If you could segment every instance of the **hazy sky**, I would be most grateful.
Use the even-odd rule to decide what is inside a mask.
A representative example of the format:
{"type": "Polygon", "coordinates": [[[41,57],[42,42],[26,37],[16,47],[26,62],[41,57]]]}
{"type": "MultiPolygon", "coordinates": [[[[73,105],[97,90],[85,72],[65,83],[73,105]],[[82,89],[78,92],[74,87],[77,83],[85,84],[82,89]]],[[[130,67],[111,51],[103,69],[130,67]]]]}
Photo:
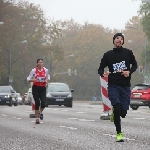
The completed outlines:
{"type": "Polygon", "coordinates": [[[27,0],[31,3],[40,4],[40,7],[43,9],[46,16],[55,20],[60,20],[64,21],[65,20],[69,20],[72,18],[77,22],[82,24],[87,21],[90,23],[103,25],[105,28],[108,27],[112,29],[116,28],[117,29],[123,29],[125,25],[126,22],[134,16],[138,15],[137,10],[138,12],[141,2],[140,0],[137,0],[133,2],[132,0],[27,0]]]}

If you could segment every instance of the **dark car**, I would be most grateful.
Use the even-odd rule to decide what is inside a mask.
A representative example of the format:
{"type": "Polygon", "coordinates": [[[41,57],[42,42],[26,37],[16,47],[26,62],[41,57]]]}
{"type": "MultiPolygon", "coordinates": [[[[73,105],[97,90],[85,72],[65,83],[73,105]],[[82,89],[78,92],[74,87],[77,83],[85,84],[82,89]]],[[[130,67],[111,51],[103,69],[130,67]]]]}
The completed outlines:
{"type": "Polygon", "coordinates": [[[140,106],[146,106],[150,107],[150,85],[148,84],[138,84],[132,89],[131,94],[131,99],[130,106],[133,110],[137,110],[139,107],[140,106]]]}
{"type": "Polygon", "coordinates": [[[66,83],[62,83],[54,82],[53,83],[49,83],[47,87],[46,103],[46,107],[48,107],[48,105],[59,105],[59,106],[63,105],[67,107],[72,107],[72,103],[73,99],[72,92],[74,92],[74,90],[69,88],[69,87],[66,83]]]}
{"type": "Polygon", "coordinates": [[[13,88],[11,87],[13,86],[0,86],[0,105],[5,105],[12,106],[13,103],[15,106],[17,106],[15,92],[13,88]]]}

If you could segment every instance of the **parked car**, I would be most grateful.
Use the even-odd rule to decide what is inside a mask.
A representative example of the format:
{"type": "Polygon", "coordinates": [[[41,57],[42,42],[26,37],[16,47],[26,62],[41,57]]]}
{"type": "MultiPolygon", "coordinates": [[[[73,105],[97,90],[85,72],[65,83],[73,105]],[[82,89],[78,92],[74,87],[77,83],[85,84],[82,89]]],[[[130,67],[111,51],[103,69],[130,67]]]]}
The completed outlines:
{"type": "Polygon", "coordinates": [[[132,89],[131,94],[131,99],[130,106],[133,110],[137,110],[139,107],[140,106],[146,106],[150,107],[150,85],[148,84],[138,84],[132,89]]]}
{"type": "Polygon", "coordinates": [[[17,106],[16,93],[12,86],[8,85],[10,86],[0,86],[0,105],[5,105],[12,106],[14,103],[14,106],[17,106]]]}
{"type": "Polygon", "coordinates": [[[73,99],[72,92],[74,92],[74,90],[69,88],[69,85],[65,84],[67,83],[62,83],[54,82],[53,83],[49,83],[47,87],[46,103],[46,107],[48,107],[48,105],[59,105],[59,106],[63,105],[67,107],[72,107],[72,103],[73,99]]]}
{"type": "Polygon", "coordinates": [[[17,99],[18,104],[22,105],[22,98],[20,94],[21,93],[16,93],[17,99]]]}

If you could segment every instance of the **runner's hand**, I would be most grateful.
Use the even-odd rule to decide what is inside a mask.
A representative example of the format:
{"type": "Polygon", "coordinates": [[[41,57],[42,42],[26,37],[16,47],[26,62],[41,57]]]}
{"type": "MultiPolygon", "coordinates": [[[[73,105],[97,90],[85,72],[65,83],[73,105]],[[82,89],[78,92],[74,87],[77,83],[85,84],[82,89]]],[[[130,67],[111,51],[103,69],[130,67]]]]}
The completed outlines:
{"type": "Polygon", "coordinates": [[[124,77],[128,77],[130,73],[130,71],[122,71],[122,75],[124,75],[124,77]]]}
{"type": "Polygon", "coordinates": [[[107,71],[105,72],[104,72],[103,76],[105,77],[109,77],[107,76],[112,72],[107,71]]]}
{"type": "Polygon", "coordinates": [[[45,81],[46,84],[49,82],[47,78],[45,81]]]}
{"type": "Polygon", "coordinates": [[[32,81],[35,82],[39,82],[37,78],[33,78],[32,81]]]}

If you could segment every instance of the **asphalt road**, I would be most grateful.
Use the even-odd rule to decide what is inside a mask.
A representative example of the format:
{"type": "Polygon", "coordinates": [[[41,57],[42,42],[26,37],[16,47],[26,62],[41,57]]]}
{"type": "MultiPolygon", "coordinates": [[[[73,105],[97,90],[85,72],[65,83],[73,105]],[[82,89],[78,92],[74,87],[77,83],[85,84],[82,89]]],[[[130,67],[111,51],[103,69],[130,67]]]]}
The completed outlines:
{"type": "Polygon", "coordinates": [[[35,118],[29,118],[29,115],[33,113],[31,106],[20,105],[16,107],[0,106],[0,150],[150,150],[150,109],[147,107],[142,107],[135,111],[129,110],[126,118],[122,120],[122,126],[125,139],[125,142],[121,143],[115,142],[115,136],[116,134],[114,124],[107,120],[101,120],[99,116],[103,114],[103,106],[98,103],[90,102],[82,102],[74,101],[73,108],[69,108],[62,106],[50,106],[44,110],[44,119],[41,124],[35,125],[35,118]]]}

